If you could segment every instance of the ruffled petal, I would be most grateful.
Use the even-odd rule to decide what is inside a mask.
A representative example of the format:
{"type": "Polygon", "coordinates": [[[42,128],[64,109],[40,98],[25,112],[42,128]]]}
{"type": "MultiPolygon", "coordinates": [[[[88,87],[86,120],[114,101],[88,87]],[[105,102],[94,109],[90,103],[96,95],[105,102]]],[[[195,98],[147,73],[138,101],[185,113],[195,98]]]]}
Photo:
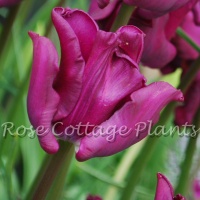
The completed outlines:
{"type": "Polygon", "coordinates": [[[61,60],[59,72],[56,80],[54,86],[56,90],[60,96],[60,101],[57,116],[56,114],[55,121],[61,118],[66,117],[75,105],[79,97],[82,86],[82,79],[85,62],[82,55],[79,41],[73,29],[66,19],[69,17],[70,19],[70,10],[68,14],[67,9],[61,8],[55,8],[52,12],[52,19],[60,40],[61,50],[61,60]]]}
{"type": "Polygon", "coordinates": [[[174,192],[171,184],[165,176],[160,173],[158,173],[157,176],[157,186],[156,191],[155,200],[172,200],[174,195],[174,192]]]}
{"type": "Polygon", "coordinates": [[[121,0],[110,1],[110,3],[108,4],[104,4],[104,8],[103,9],[99,7],[99,3],[101,3],[97,1],[99,0],[91,0],[90,8],[89,9],[88,13],[96,20],[100,20],[106,18],[111,15],[114,10],[121,0]]]}
{"type": "Polygon", "coordinates": [[[27,105],[29,118],[31,123],[36,130],[38,135],[40,144],[44,150],[48,153],[56,153],[59,147],[59,146],[55,137],[51,131],[51,125],[53,117],[56,112],[59,101],[59,97],[53,88],[53,83],[58,71],[58,57],[57,52],[54,46],[50,40],[44,37],[42,37],[32,32],[28,32],[33,41],[34,50],[33,51],[33,64],[30,83],[28,95],[28,100],[27,105]],[[42,127],[44,128],[42,131],[42,127]]]}
{"type": "Polygon", "coordinates": [[[127,103],[119,110],[108,120],[98,126],[99,128],[94,128],[90,135],[83,137],[80,141],[80,143],[76,157],[79,161],[83,161],[89,159],[93,157],[97,157],[108,156],[114,154],[123,150],[136,143],[146,137],[149,132],[151,128],[158,120],[160,111],[172,100],[183,101],[183,97],[181,91],[177,90],[167,83],[163,82],[157,82],[133,92],[131,96],[132,101],[127,103]]]}
{"type": "Polygon", "coordinates": [[[95,124],[95,125],[101,123],[107,119],[112,115],[114,108],[120,104],[126,96],[128,96],[134,91],[144,86],[145,81],[143,75],[139,72],[137,63],[141,54],[143,47],[143,33],[134,26],[120,28],[116,33],[110,33],[99,31],[97,35],[95,44],[85,69],[83,86],[80,98],[74,110],[68,117],[64,119],[64,127],[77,124],[81,121],[83,123],[89,122],[95,124]]]}
{"type": "Polygon", "coordinates": [[[97,0],[97,2],[98,6],[102,9],[107,6],[110,2],[110,0],[97,0]]]}
{"type": "MultiPolygon", "coordinates": [[[[119,39],[121,42],[119,45],[120,48],[124,51],[122,55],[126,55],[127,54],[131,59],[137,63],[139,63],[143,52],[144,44],[144,37],[145,35],[139,28],[131,26],[122,26],[117,32],[118,36],[119,34],[119,39]]],[[[128,59],[127,55],[126,58],[128,59]]]]}
{"type": "Polygon", "coordinates": [[[105,0],[91,0],[91,2],[90,6],[89,11],[88,11],[91,16],[96,20],[101,30],[107,31],[111,31],[110,30],[117,15],[120,9],[122,2],[122,0],[109,1],[105,0]]]}
{"type": "MultiPolygon", "coordinates": [[[[61,40],[66,37],[66,33],[61,32],[58,28],[67,29],[69,32],[69,25],[71,30],[72,29],[78,40],[82,55],[85,61],[87,61],[89,57],[92,48],[95,41],[96,36],[98,29],[98,27],[95,21],[85,12],[76,9],[72,10],[68,8],[54,8],[52,14],[52,18],[55,26],[58,32],[59,36],[61,40]],[[64,19],[63,20],[55,19],[60,17],[64,19]],[[63,27],[58,27],[60,26],[65,26],[63,27]]],[[[66,40],[64,45],[66,45],[66,40]]],[[[70,38],[66,38],[68,39],[67,42],[70,38]]]]}

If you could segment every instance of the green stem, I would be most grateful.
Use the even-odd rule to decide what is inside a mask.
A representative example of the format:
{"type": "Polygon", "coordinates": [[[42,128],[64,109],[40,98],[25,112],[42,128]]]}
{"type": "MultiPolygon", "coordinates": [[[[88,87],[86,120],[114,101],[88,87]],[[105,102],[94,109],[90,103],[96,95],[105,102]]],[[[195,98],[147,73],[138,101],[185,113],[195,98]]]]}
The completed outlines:
{"type": "MultiPolygon", "coordinates": [[[[146,165],[151,157],[151,156],[156,145],[159,140],[159,138],[153,137],[148,137],[146,142],[137,157],[131,168],[132,170],[126,186],[122,194],[121,200],[130,200],[133,195],[135,189],[139,180],[142,175],[146,165]]],[[[200,58],[198,58],[190,69],[185,75],[181,81],[181,82],[178,88],[185,92],[195,77],[200,67],[200,58]]],[[[155,130],[156,127],[160,125],[164,125],[168,120],[176,105],[176,102],[171,102],[173,103],[168,104],[161,114],[160,119],[155,128],[151,131],[155,130]]]]}
{"type": "Polygon", "coordinates": [[[52,197],[56,197],[60,195],[60,192],[63,187],[67,171],[68,167],[69,168],[74,150],[73,149],[73,145],[70,143],[65,142],[60,140],[59,145],[60,143],[60,147],[59,152],[53,155],[47,155],[39,172],[36,178],[34,183],[30,189],[29,193],[25,199],[45,199],[48,193],[51,188],[52,184],[55,186],[57,185],[56,189],[51,190],[53,195],[48,199],[53,199],[52,197]],[[65,169],[65,173],[63,177],[63,169],[65,169]],[[56,183],[54,181],[55,179],[56,183]],[[62,187],[61,185],[62,182],[62,187]]]}
{"type": "MultiPolygon", "coordinates": [[[[193,159],[194,154],[196,149],[197,143],[197,137],[194,138],[191,136],[188,143],[186,150],[185,158],[182,164],[181,165],[181,173],[179,179],[178,184],[175,191],[175,194],[179,193],[184,194],[186,194],[188,190],[190,181],[190,170],[192,165],[193,159]]],[[[199,107],[197,114],[194,119],[195,119],[194,122],[195,130],[198,130],[200,127],[200,109],[199,107]]]]}
{"type": "Polygon", "coordinates": [[[1,46],[0,51],[0,61],[2,58],[2,54],[4,50],[9,37],[11,32],[12,26],[17,14],[19,9],[19,5],[15,6],[14,6],[9,9],[9,13],[6,19],[2,32],[0,36],[0,42],[1,46]]]}
{"type": "Polygon", "coordinates": [[[183,29],[179,27],[178,29],[177,27],[176,33],[187,42],[198,52],[200,53],[200,46],[197,45],[195,41],[193,41],[193,39],[189,36],[188,35],[183,29]]]}
{"type": "MultiPolygon", "coordinates": [[[[134,193],[134,191],[137,185],[139,180],[142,175],[144,170],[145,170],[146,165],[150,159],[158,141],[159,141],[157,137],[148,137],[142,149],[138,155],[136,159],[131,168],[132,171],[131,172],[126,186],[122,194],[121,200],[131,200],[134,193]]],[[[157,126],[162,125],[169,119],[171,113],[174,108],[174,104],[172,103],[166,107],[161,116],[160,119],[159,124],[158,122],[157,126]]]]}
{"type": "Polygon", "coordinates": [[[130,6],[128,5],[123,3],[117,16],[115,20],[113,25],[112,26],[111,31],[114,32],[119,28],[124,25],[127,25],[132,14],[135,8],[136,7],[130,6]]]}
{"type": "MultiPolygon", "coordinates": [[[[124,182],[125,178],[126,178],[127,174],[130,170],[130,168],[132,165],[136,158],[136,157],[144,145],[145,144],[145,140],[142,140],[142,141],[134,145],[127,150],[122,159],[121,159],[119,164],[117,168],[116,169],[115,174],[113,178],[115,181],[120,182],[124,182]]],[[[117,197],[118,188],[111,186],[108,189],[108,190],[104,197],[106,199],[104,200],[116,199],[117,197]]],[[[121,193],[121,190],[120,191],[121,193]]]]}

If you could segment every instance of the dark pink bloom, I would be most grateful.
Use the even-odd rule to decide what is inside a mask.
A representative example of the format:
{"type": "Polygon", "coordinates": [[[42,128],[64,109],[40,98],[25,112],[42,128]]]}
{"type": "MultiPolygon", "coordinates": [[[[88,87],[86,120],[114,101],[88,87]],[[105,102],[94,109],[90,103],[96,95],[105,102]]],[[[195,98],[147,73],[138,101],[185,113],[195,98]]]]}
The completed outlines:
{"type": "Polygon", "coordinates": [[[92,17],[96,21],[97,21],[100,28],[101,29],[107,31],[109,31],[118,13],[121,6],[122,1],[121,0],[109,1],[104,2],[106,1],[91,0],[91,2],[90,7],[88,12],[92,17]],[[105,6],[102,6],[103,5],[105,6]]]}
{"type": "Polygon", "coordinates": [[[164,66],[176,57],[176,49],[174,45],[167,39],[166,34],[166,29],[165,29],[169,19],[169,15],[165,15],[161,17],[148,21],[141,16],[140,15],[140,10],[136,10],[136,11],[131,20],[130,19],[130,24],[133,24],[140,28],[145,34],[144,45],[144,49],[141,60],[144,65],[154,68],[160,68],[164,66]]]}
{"type": "Polygon", "coordinates": [[[103,199],[99,196],[95,195],[88,195],[86,199],[87,200],[101,200],[103,199]]]}
{"type": "Polygon", "coordinates": [[[151,0],[153,1],[145,0],[123,0],[124,2],[125,3],[145,9],[152,12],[152,16],[154,17],[158,17],[168,13],[179,8],[189,2],[191,0],[167,0],[169,1],[163,0],[151,0]]]}
{"type": "Polygon", "coordinates": [[[20,2],[22,0],[0,0],[0,7],[2,7],[11,6],[16,4],[20,2]]]}
{"type": "Polygon", "coordinates": [[[183,196],[179,194],[175,196],[174,193],[173,187],[172,186],[168,179],[163,175],[160,173],[158,173],[157,176],[157,186],[156,191],[155,200],[186,200],[183,196]]]}
{"type": "Polygon", "coordinates": [[[91,3],[90,7],[89,12],[94,19],[98,21],[98,20],[107,19],[113,19],[115,15],[112,15],[117,12],[118,8],[121,6],[122,2],[123,2],[129,5],[138,7],[145,16],[146,19],[151,19],[162,16],[168,13],[178,9],[190,2],[195,1],[193,0],[168,0],[170,1],[162,0],[151,0],[153,1],[145,0],[117,0],[113,1],[107,0],[92,0],[91,3]]]}
{"type": "MultiPolygon", "coordinates": [[[[146,1],[128,0],[124,3],[133,4],[137,4],[138,8],[134,12],[129,22],[129,24],[135,25],[139,28],[144,32],[146,36],[144,40],[144,51],[141,60],[143,64],[153,68],[162,68],[169,64],[176,57],[177,53],[176,47],[170,40],[175,36],[177,27],[181,24],[185,16],[194,6],[197,1],[198,0],[175,1],[157,1],[146,1]],[[155,18],[154,13],[158,13],[155,8],[160,9],[160,13],[161,17],[155,18]],[[163,12],[166,7],[167,13],[163,12]],[[145,8],[149,6],[149,10],[145,8]]],[[[101,1],[93,0],[90,7],[89,12],[93,18],[97,21],[101,28],[105,30],[110,30],[113,23],[120,8],[122,1],[101,1]],[[97,5],[102,4],[101,8],[97,5]]],[[[195,7],[197,11],[197,6],[195,6],[195,7]]]]}
{"type": "Polygon", "coordinates": [[[37,132],[41,146],[47,153],[55,153],[59,147],[54,132],[54,128],[58,137],[75,143],[77,147],[77,159],[81,161],[94,157],[111,155],[120,151],[143,139],[148,133],[148,129],[158,121],[160,112],[166,104],[173,100],[183,101],[182,93],[171,86],[167,83],[163,82],[154,83],[148,86],[145,85],[145,80],[138,67],[143,48],[143,33],[137,28],[133,26],[125,26],[118,29],[115,33],[100,31],[96,24],[88,14],[79,10],[73,10],[61,8],[55,8],[52,13],[52,19],[60,40],[61,50],[61,56],[60,67],[58,67],[58,56],[55,48],[51,41],[32,32],[29,33],[33,41],[34,47],[33,66],[28,97],[28,112],[30,120],[37,132]],[[139,132],[136,131],[135,126],[138,122],[143,122],[147,124],[146,128],[139,132]],[[80,123],[83,125],[79,130],[75,129],[80,123]],[[93,126],[86,127],[88,123],[93,126]],[[148,120],[152,120],[150,125],[148,120]],[[111,134],[114,130],[115,135],[111,134]]]}
{"type": "Polygon", "coordinates": [[[193,182],[193,189],[194,197],[199,199],[200,197],[200,180],[199,179],[195,179],[193,182]]]}
{"type": "MultiPolygon", "coordinates": [[[[183,21],[180,25],[180,26],[195,43],[200,46],[200,36],[199,38],[200,32],[200,25],[196,25],[196,24],[194,20],[194,14],[191,10],[185,17],[183,21]]],[[[194,48],[183,39],[179,36],[177,36],[174,40],[174,45],[175,43],[178,53],[179,57],[185,60],[194,60],[198,58],[199,54],[194,48]]],[[[200,13],[200,8],[199,11],[200,13]]]]}
{"type": "Polygon", "coordinates": [[[198,1],[194,7],[193,6],[194,20],[197,25],[200,25],[200,0],[198,0],[198,1]]]}
{"type": "Polygon", "coordinates": [[[185,124],[187,123],[191,125],[195,116],[195,115],[200,108],[200,71],[199,71],[195,79],[187,91],[185,97],[185,99],[184,104],[176,108],[176,110],[175,115],[176,113],[175,119],[175,123],[180,126],[185,124]]]}
{"type": "Polygon", "coordinates": [[[196,2],[196,0],[191,0],[186,4],[182,7],[174,11],[160,17],[150,20],[149,21],[144,10],[138,9],[135,11],[129,23],[135,25],[139,28],[144,32],[146,36],[144,42],[144,51],[141,60],[143,64],[153,68],[160,68],[164,67],[174,60],[177,54],[176,46],[172,43],[171,39],[175,36],[177,27],[181,24],[184,19],[186,15],[192,8],[196,2]]]}

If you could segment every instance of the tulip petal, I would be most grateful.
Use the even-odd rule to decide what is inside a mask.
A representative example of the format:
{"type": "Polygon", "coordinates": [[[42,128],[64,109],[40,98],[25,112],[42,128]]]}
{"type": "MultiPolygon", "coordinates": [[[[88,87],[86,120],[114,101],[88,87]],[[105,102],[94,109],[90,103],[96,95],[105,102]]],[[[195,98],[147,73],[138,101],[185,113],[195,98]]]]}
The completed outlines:
{"type": "Polygon", "coordinates": [[[144,86],[145,81],[143,75],[139,73],[137,61],[139,60],[143,46],[143,34],[140,30],[133,26],[130,26],[119,29],[116,33],[107,33],[103,31],[99,31],[97,35],[95,44],[90,57],[85,68],[84,75],[84,80],[81,95],[75,108],[72,113],[68,117],[64,119],[65,126],[73,125],[70,123],[77,124],[80,122],[85,123],[90,122],[96,125],[107,119],[111,116],[114,109],[125,97],[130,95],[134,91],[144,86]]]}
{"type": "Polygon", "coordinates": [[[93,130],[90,135],[83,137],[80,141],[76,157],[79,161],[83,161],[89,159],[93,157],[97,157],[108,156],[114,154],[123,150],[136,143],[146,137],[150,130],[151,126],[155,124],[158,120],[160,111],[172,100],[182,101],[183,99],[182,93],[178,90],[177,90],[167,83],[163,82],[157,82],[133,92],[131,96],[132,101],[127,103],[110,118],[110,119],[99,125],[100,129],[100,134],[98,128],[93,130]],[[126,130],[121,131],[123,126],[126,130]],[[137,125],[141,124],[142,128],[137,125]]]}
{"type": "Polygon", "coordinates": [[[160,173],[158,173],[157,176],[158,181],[157,183],[157,187],[156,191],[155,200],[172,200],[174,195],[174,192],[171,184],[165,176],[160,173]]]}
{"type": "Polygon", "coordinates": [[[191,0],[167,0],[169,1],[163,0],[151,0],[153,1],[145,0],[123,0],[124,2],[130,5],[132,5],[148,10],[152,12],[152,16],[157,17],[159,17],[163,15],[179,8],[189,2],[191,0]]]}
{"type": "MultiPolygon", "coordinates": [[[[124,26],[119,29],[118,28],[117,34],[119,34],[119,40],[121,41],[120,48],[126,53],[123,53],[123,56],[127,54],[129,57],[137,63],[139,63],[141,56],[143,52],[144,42],[144,34],[139,28],[132,26],[128,25],[130,26],[124,26]]],[[[125,58],[129,59],[127,57],[127,56],[125,58]]]]}
{"type": "Polygon", "coordinates": [[[100,20],[106,18],[112,14],[112,13],[120,2],[121,0],[110,1],[110,3],[108,4],[104,4],[104,8],[103,9],[99,7],[100,2],[99,2],[96,0],[92,0],[90,6],[88,13],[96,20],[100,20]]]}
{"type": "Polygon", "coordinates": [[[176,50],[174,46],[167,40],[165,33],[165,26],[169,17],[166,14],[165,16],[155,19],[152,22],[152,27],[149,27],[141,25],[139,27],[146,35],[144,43],[145,44],[144,49],[141,60],[144,64],[153,68],[160,68],[164,66],[174,59],[176,54],[176,50]]]}
{"type": "Polygon", "coordinates": [[[117,15],[120,9],[122,2],[121,0],[110,1],[104,0],[92,0],[90,4],[89,13],[97,22],[101,30],[108,31],[110,30],[117,15]]]}
{"type": "MultiPolygon", "coordinates": [[[[199,38],[200,32],[200,26],[197,26],[194,21],[194,17],[192,12],[189,12],[185,17],[183,22],[181,25],[181,27],[187,34],[197,45],[200,45],[200,36],[199,38]]],[[[179,36],[177,36],[174,40],[175,46],[176,44],[177,50],[178,52],[180,57],[186,60],[194,60],[198,58],[199,54],[199,52],[194,49],[191,45],[179,36]]]]}
{"type": "Polygon", "coordinates": [[[200,26],[200,1],[197,1],[196,5],[193,7],[194,18],[196,25],[200,26]]]}
{"type": "Polygon", "coordinates": [[[198,72],[197,76],[189,88],[186,93],[185,98],[184,104],[176,108],[175,113],[176,114],[175,119],[175,123],[180,126],[187,124],[185,123],[192,124],[195,115],[200,108],[200,72],[198,72]]]}
{"type": "Polygon", "coordinates": [[[11,6],[16,4],[20,2],[22,0],[0,0],[0,7],[2,7],[11,6]]]}
{"type": "MultiPolygon", "coordinates": [[[[74,9],[76,10],[72,10],[68,8],[63,8],[59,7],[61,8],[54,8],[52,12],[52,19],[57,31],[62,44],[64,44],[63,48],[68,48],[70,47],[65,47],[67,43],[65,40],[66,38],[68,42],[70,38],[74,40],[73,36],[74,33],[79,43],[82,55],[85,61],[87,61],[89,57],[92,48],[95,40],[97,31],[98,31],[98,27],[95,21],[86,13],[80,10],[74,9]],[[71,33],[68,33],[68,34],[63,31],[67,30],[71,33]]],[[[74,41],[74,44],[78,45],[74,41]]],[[[67,53],[69,51],[66,49],[67,53]]]]}
{"type": "Polygon", "coordinates": [[[196,199],[199,199],[200,197],[200,180],[196,178],[195,180],[194,178],[193,185],[193,192],[196,199]]]}
{"type": "Polygon", "coordinates": [[[58,71],[58,57],[57,52],[54,46],[50,40],[44,37],[40,37],[39,35],[32,32],[28,32],[33,41],[34,50],[33,51],[33,64],[31,78],[28,95],[28,100],[27,104],[29,117],[31,123],[36,130],[38,135],[40,144],[44,150],[48,153],[56,153],[59,147],[58,143],[55,137],[51,131],[51,123],[59,102],[59,97],[53,88],[53,83],[58,71]],[[44,129],[39,131],[38,127],[43,127],[44,129]]]}
{"type": "Polygon", "coordinates": [[[190,0],[189,2],[182,7],[176,10],[169,13],[169,18],[167,23],[165,27],[166,38],[169,40],[170,40],[175,36],[176,32],[176,30],[181,23],[184,19],[185,15],[193,8],[197,0],[190,0]]]}
{"type": "Polygon", "coordinates": [[[60,102],[57,115],[56,114],[55,120],[59,120],[59,118],[66,117],[71,110],[72,110],[75,105],[80,94],[81,89],[82,85],[82,79],[85,62],[82,55],[78,39],[74,31],[68,22],[64,19],[62,15],[67,15],[67,11],[63,8],[55,8],[52,12],[52,19],[60,40],[61,48],[61,60],[59,72],[54,86],[56,90],[60,96],[60,102]]]}

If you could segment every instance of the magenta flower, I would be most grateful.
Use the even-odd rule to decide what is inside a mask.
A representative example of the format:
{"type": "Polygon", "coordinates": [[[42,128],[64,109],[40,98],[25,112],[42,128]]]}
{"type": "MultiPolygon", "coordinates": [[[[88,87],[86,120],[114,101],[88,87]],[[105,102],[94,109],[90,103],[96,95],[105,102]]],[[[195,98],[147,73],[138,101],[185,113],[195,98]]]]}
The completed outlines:
{"type": "Polygon", "coordinates": [[[177,27],[182,23],[187,13],[192,9],[196,2],[196,0],[192,0],[180,8],[165,15],[148,21],[147,13],[142,9],[137,9],[134,13],[129,23],[135,25],[141,29],[146,35],[144,42],[144,51],[141,60],[143,64],[153,68],[162,68],[169,64],[170,62],[174,60],[177,55],[177,49],[175,44],[171,41],[175,35],[177,27]]]}
{"type": "Polygon", "coordinates": [[[200,180],[199,179],[195,179],[193,182],[193,190],[194,196],[197,200],[198,199],[200,198],[200,180]]]}
{"type": "Polygon", "coordinates": [[[196,24],[199,25],[200,25],[200,0],[198,0],[196,4],[193,8],[194,18],[196,24]]]}
{"type": "Polygon", "coordinates": [[[121,8],[122,1],[121,0],[109,1],[110,0],[106,1],[91,0],[91,2],[88,13],[90,14],[95,21],[97,21],[98,25],[99,25],[100,29],[107,31],[109,31],[118,13],[120,8],[121,8]]]}
{"type": "MultiPolygon", "coordinates": [[[[200,46],[200,36],[199,38],[200,32],[200,25],[198,25],[196,24],[194,19],[195,16],[193,12],[191,10],[185,17],[183,21],[180,25],[181,27],[189,36],[196,44],[200,46]]],[[[194,48],[183,39],[178,36],[174,39],[174,45],[175,43],[178,53],[179,57],[185,60],[194,60],[198,58],[199,54],[194,48]]],[[[199,7],[199,11],[200,13],[200,9],[199,7]]]]}
{"type": "MultiPolygon", "coordinates": [[[[154,0],[150,1],[146,0],[117,0],[113,1],[105,0],[91,0],[91,2],[89,10],[90,15],[96,20],[101,21],[100,24],[103,24],[103,27],[110,27],[111,23],[114,19],[117,14],[122,3],[123,2],[129,5],[136,6],[140,11],[146,19],[150,20],[164,15],[168,13],[178,9],[187,4],[189,4],[195,1],[195,2],[198,0],[171,0],[167,1],[163,0],[154,0]]],[[[105,29],[103,30],[107,30],[109,29],[105,29]]]]}
{"type": "Polygon", "coordinates": [[[0,0],[0,7],[2,7],[11,6],[16,4],[20,2],[22,0],[0,0]]]}
{"type": "Polygon", "coordinates": [[[185,97],[185,99],[184,104],[176,108],[175,114],[175,123],[180,126],[185,124],[187,124],[185,123],[192,124],[194,118],[197,112],[200,108],[200,71],[199,71],[195,79],[190,86],[186,92],[185,97]]]}
{"type": "Polygon", "coordinates": [[[175,196],[174,193],[173,188],[171,184],[165,176],[160,173],[158,173],[157,176],[157,186],[156,191],[155,200],[186,200],[183,196],[179,194],[175,196]]]}
{"type": "MultiPolygon", "coordinates": [[[[176,58],[177,52],[175,45],[172,43],[171,39],[175,36],[177,27],[181,24],[184,18],[189,11],[194,8],[194,6],[197,0],[189,0],[185,1],[165,1],[164,3],[169,6],[173,4],[175,6],[176,10],[170,9],[167,12],[167,14],[162,13],[162,8],[161,10],[162,16],[155,18],[150,10],[145,9],[139,6],[134,12],[129,22],[130,25],[134,25],[141,29],[145,34],[146,36],[144,40],[144,49],[141,60],[144,65],[154,68],[163,68],[176,58]]],[[[89,12],[92,16],[98,23],[102,29],[106,30],[110,30],[113,23],[120,8],[122,1],[101,1],[93,0],[90,7],[89,12]],[[97,5],[101,3],[101,8],[97,5]]],[[[142,5],[151,7],[160,5],[154,3],[155,1],[148,2],[144,1],[134,1],[128,0],[124,3],[129,3],[134,2],[142,5]]],[[[196,12],[198,7],[195,6],[196,12]]],[[[159,1],[163,6],[162,1],[159,1]]]]}
{"type": "Polygon", "coordinates": [[[88,195],[86,199],[87,200],[101,200],[103,199],[99,196],[95,195],[88,195]]]}
{"type": "Polygon", "coordinates": [[[60,67],[58,67],[58,55],[54,46],[51,41],[32,32],[29,33],[33,41],[34,47],[33,66],[28,97],[28,112],[30,120],[36,130],[41,145],[44,150],[49,153],[56,153],[59,147],[55,135],[61,139],[70,141],[75,143],[77,147],[77,159],[81,161],[94,157],[101,156],[108,156],[123,150],[147,136],[149,128],[158,121],[160,112],[166,104],[173,100],[183,101],[182,93],[171,86],[167,83],[163,82],[154,83],[148,86],[145,85],[145,80],[138,67],[143,48],[143,33],[137,28],[133,26],[125,26],[118,29],[115,33],[100,31],[96,24],[88,14],[79,10],[73,10],[61,8],[55,8],[52,13],[52,19],[60,40],[61,50],[61,56],[60,67]],[[136,128],[136,124],[142,122],[147,125],[138,131],[136,128]]]}
{"type": "Polygon", "coordinates": [[[133,24],[140,28],[145,34],[146,36],[144,40],[144,49],[141,60],[143,64],[152,68],[160,68],[164,66],[174,59],[176,55],[176,49],[175,47],[166,36],[166,31],[165,27],[167,26],[169,18],[169,16],[167,15],[148,21],[141,16],[140,10],[136,10],[136,11],[131,20],[130,19],[130,24],[133,24]]]}
{"type": "Polygon", "coordinates": [[[123,0],[124,2],[130,5],[136,6],[140,8],[144,9],[144,11],[149,17],[149,19],[162,16],[166,14],[183,6],[190,1],[193,1],[191,0],[167,0],[169,1],[163,0],[151,0],[153,1],[145,0],[123,0]]]}

